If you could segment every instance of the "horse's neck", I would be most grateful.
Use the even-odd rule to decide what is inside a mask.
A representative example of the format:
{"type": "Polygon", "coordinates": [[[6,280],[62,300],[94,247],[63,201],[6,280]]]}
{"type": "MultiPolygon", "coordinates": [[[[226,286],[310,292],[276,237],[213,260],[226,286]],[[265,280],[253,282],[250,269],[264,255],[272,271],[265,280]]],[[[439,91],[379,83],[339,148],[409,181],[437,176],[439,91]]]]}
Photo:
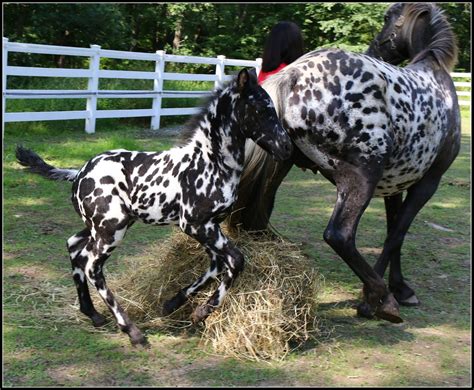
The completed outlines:
{"type": "Polygon", "coordinates": [[[406,66],[405,69],[416,71],[418,73],[424,73],[428,75],[433,77],[439,84],[445,87],[450,87],[452,84],[452,80],[450,75],[448,71],[440,65],[434,57],[429,54],[426,58],[421,61],[406,66]]]}
{"type": "Polygon", "coordinates": [[[243,167],[245,147],[245,139],[240,130],[231,105],[227,109],[226,113],[217,108],[221,100],[217,97],[216,101],[211,103],[207,113],[199,123],[190,144],[199,147],[205,157],[218,165],[221,169],[230,170],[241,172],[243,167]]]}

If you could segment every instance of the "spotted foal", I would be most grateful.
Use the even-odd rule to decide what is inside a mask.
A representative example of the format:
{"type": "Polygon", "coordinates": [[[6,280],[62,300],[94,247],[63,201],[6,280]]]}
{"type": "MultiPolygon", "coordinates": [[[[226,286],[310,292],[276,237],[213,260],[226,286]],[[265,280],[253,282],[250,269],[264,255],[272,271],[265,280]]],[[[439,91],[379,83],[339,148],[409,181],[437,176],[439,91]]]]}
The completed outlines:
{"type": "Polygon", "coordinates": [[[196,308],[192,316],[194,323],[203,320],[222,303],[224,296],[245,263],[243,255],[220,230],[219,222],[234,203],[244,162],[245,140],[251,138],[275,158],[281,160],[290,158],[293,143],[279,122],[270,96],[257,84],[253,74],[244,69],[227,87],[215,93],[202,113],[193,119],[193,134],[187,144],[162,152],[144,152],[121,150],[107,151],[92,158],[79,170],[57,169],[46,163],[35,153],[21,147],[16,148],[18,161],[32,171],[52,179],[73,181],[72,202],[87,227],[71,237],[67,242],[80,304],[80,310],[90,318],[95,326],[102,326],[106,319],[94,309],[88,289],[87,281],[94,285],[107,306],[115,317],[120,329],[129,335],[132,344],[147,344],[146,338],[129,318],[107,286],[103,272],[103,264],[124,237],[128,228],[137,220],[156,225],[175,224],[205,247],[211,261],[208,270],[196,281],[180,291],[164,305],[164,315],[173,312],[210,280],[222,272],[222,279],[218,288],[206,303],[196,308]]]}

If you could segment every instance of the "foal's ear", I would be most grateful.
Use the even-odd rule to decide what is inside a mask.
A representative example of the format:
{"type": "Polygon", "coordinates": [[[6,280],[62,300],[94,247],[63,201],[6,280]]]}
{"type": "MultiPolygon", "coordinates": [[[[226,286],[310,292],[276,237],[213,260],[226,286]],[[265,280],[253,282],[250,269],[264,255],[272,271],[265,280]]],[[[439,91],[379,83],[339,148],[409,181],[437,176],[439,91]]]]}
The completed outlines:
{"type": "Polygon", "coordinates": [[[257,82],[258,77],[257,75],[256,68],[251,67],[253,68],[248,68],[247,70],[249,74],[250,78],[253,83],[258,84],[258,80],[257,82]]]}
{"type": "Polygon", "coordinates": [[[249,85],[250,81],[250,76],[247,69],[242,69],[239,73],[237,77],[237,84],[239,93],[240,93],[244,92],[249,85]]]}

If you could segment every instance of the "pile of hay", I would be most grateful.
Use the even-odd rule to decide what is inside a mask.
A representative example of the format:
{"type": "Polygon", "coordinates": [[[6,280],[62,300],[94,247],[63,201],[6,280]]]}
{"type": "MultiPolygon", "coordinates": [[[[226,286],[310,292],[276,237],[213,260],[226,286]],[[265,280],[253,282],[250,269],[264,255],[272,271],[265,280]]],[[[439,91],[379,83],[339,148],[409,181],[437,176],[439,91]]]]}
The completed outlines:
{"type": "MultiPolygon", "coordinates": [[[[316,315],[317,299],[321,281],[310,260],[303,254],[298,246],[282,239],[263,235],[256,237],[242,231],[238,236],[226,233],[244,253],[246,262],[244,269],[225,298],[223,305],[206,319],[202,332],[201,342],[211,345],[215,352],[229,356],[253,359],[281,359],[293,349],[318,332],[316,315]]],[[[196,280],[209,267],[209,258],[200,244],[177,229],[169,238],[152,247],[150,255],[132,265],[110,284],[130,316],[141,327],[185,327],[190,325],[190,315],[196,306],[205,302],[218,286],[218,281],[212,282],[181,308],[167,317],[162,317],[163,303],[184,287],[196,280]]]]}

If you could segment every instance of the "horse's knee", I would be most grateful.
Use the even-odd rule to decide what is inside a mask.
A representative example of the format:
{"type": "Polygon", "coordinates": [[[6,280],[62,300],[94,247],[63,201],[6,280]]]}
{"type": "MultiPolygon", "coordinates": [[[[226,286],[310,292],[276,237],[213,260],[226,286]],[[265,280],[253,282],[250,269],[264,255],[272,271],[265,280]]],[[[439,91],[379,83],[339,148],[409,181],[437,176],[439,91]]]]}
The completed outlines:
{"type": "Polygon", "coordinates": [[[83,269],[80,267],[75,266],[73,269],[72,274],[73,279],[76,284],[77,285],[81,285],[79,284],[85,283],[86,279],[85,273],[83,269]]]}
{"type": "Polygon", "coordinates": [[[333,227],[329,227],[324,230],[323,237],[326,243],[338,253],[346,251],[355,245],[351,237],[344,234],[340,231],[333,228],[333,227]]]}
{"type": "Polygon", "coordinates": [[[241,251],[236,248],[232,248],[232,250],[228,258],[228,267],[229,265],[234,276],[237,276],[239,273],[243,271],[245,261],[244,256],[241,251]]]}

